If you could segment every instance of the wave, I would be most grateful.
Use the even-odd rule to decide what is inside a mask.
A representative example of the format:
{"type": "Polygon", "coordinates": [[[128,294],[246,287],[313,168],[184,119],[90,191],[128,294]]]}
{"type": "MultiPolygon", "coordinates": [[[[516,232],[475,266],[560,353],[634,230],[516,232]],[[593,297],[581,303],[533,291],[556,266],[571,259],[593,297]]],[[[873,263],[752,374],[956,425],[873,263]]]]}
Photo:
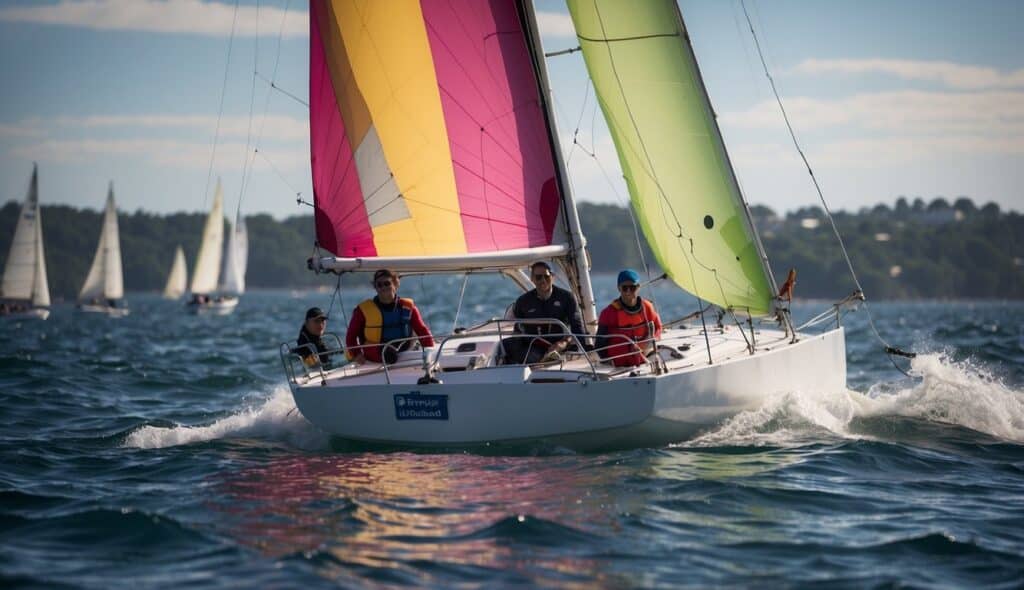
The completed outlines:
{"type": "Polygon", "coordinates": [[[125,438],[123,446],[146,449],[152,449],[229,439],[255,439],[282,442],[304,450],[322,450],[328,447],[329,437],[311,424],[299,413],[289,390],[284,387],[277,387],[261,405],[247,408],[207,425],[194,426],[180,425],[169,427],[154,425],[147,425],[131,432],[125,438]]]}
{"type": "Polygon", "coordinates": [[[688,442],[685,446],[785,446],[820,441],[824,438],[885,438],[884,429],[870,427],[872,422],[894,418],[914,422],[922,421],[966,429],[991,437],[1015,443],[1024,443],[1024,391],[1014,389],[994,377],[992,372],[970,361],[955,362],[945,355],[936,353],[917,356],[912,362],[910,372],[916,379],[912,385],[905,387],[906,382],[876,384],[866,393],[849,390],[833,392],[788,392],[771,396],[759,409],[742,412],[712,431],[688,442]]]}

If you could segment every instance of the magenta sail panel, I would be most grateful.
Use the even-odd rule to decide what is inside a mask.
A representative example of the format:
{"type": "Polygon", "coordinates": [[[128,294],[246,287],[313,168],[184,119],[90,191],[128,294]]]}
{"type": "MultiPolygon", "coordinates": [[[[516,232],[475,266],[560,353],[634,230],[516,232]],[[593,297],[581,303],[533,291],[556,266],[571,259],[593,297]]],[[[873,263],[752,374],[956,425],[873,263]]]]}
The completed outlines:
{"type": "Polygon", "coordinates": [[[472,252],[550,245],[561,199],[555,179],[555,165],[547,124],[539,97],[539,84],[531,60],[518,3],[505,0],[421,0],[421,5],[432,53],[446,123],[467,247],[472,252]]]}

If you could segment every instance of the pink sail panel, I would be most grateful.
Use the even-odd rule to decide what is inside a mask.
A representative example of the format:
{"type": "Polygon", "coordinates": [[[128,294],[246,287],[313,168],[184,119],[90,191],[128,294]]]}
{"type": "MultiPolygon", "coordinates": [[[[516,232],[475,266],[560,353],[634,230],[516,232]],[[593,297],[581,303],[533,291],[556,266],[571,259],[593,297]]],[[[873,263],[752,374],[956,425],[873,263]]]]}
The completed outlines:
{"type": "Polygon", "coordinates": [[[320,246],[341,257],[406,256],[444,256],[546,246],[565,239],[555,233],[561,203],[550,136],[518,2],[503,0],[408,1],[397,7],[391,2],[360,0],[311,1],[310,120],[317,235],[320,246]]]}
{"type": "Polygon", "coordinates": [[[539,84],[533,68],[516,2],[501,0],[421,0],[421,4],[436,71],[448,133],[467,246],[471,252],[550,245],[560,202],[547,126],[539,98],[539,84]]]}

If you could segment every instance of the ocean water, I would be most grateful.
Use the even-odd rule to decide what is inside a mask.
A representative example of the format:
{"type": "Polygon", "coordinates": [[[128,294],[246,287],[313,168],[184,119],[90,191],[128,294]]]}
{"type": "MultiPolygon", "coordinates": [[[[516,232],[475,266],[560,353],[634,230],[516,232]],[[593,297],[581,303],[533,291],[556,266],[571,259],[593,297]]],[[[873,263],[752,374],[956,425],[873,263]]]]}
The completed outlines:
{"type": "MultiPolygon", "coordinates": [[[[874,303],[871,310],[885,339],[923,353],[912,363],[900,362],[913,378],[897,372],[871,336],[863,310],[848,313],[848,391],[788,391],[694,439],[667,446],[602,454],[576,454],[564,449],[527,449],[517,455],[458,452],[361,452],[339,447],[297,413],[283,376],[276,346],[295,337],[306,306],[332,307],[332,328],[343,331],[345,314],[368,291],[348,285],[339,297],[329,292],[251,292],[228,318],[184,315],[182,305],[146,295],[128,296],[133,315],[119,320],[80,314],[59,304],[48,322],[0,323],[0,587],[112,588],[527,587],[595,588],[745,586],[890,587],[1020,587],[1024,582],[1024,303],[874,303]]],[[[460,279],[409,279],[402,282],[402,294],[414,297],[437,333],[481,320],[501,313],[516,291],[500,279],[473,278],[459,309],[460,279]]],[[[665,319],[682,316],[696,303],[662,285],[652,290],[665,319]]],[[[826,302],[798,302],[796,315],[806,317],[828,306],[826,302]]],[[[611,279],[600,277],[597,292],[611,293],[611,279]]]]}

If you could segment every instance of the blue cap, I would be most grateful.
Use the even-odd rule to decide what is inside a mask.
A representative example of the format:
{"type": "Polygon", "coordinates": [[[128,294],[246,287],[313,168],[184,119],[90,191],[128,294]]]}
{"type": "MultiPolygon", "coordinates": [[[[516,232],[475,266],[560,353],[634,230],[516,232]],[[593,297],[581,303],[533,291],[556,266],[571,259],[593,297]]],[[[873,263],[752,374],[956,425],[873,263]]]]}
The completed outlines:
{"type": "Polygon", "coordinates": [[[617,283],[619,285],[623,284],[624,282],[631,281],[635,284],[640,284],[640,279],[639,274],[635,270],[629,269],[624,269],[618,274],[617,283]]]}

